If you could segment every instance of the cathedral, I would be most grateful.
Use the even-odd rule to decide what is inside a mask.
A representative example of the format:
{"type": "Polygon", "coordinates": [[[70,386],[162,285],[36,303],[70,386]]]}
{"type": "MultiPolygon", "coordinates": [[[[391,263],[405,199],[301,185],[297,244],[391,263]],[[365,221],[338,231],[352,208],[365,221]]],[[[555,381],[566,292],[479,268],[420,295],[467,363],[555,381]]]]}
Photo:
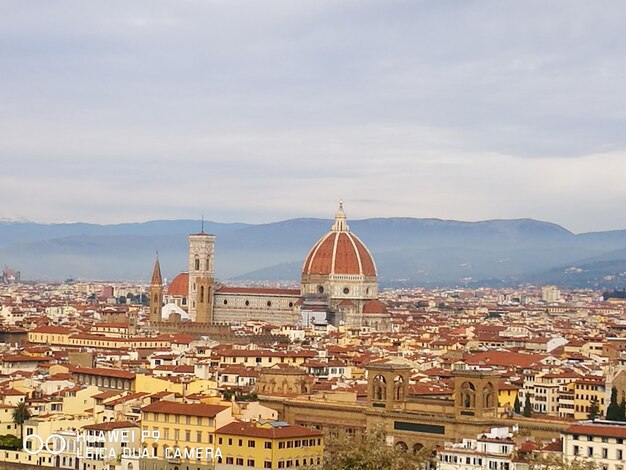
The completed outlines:
{"type": "Polygon", "coordinates": [[[387,329],[389,325],[389,315],[384,304],[377,299],[378,291],[376,266],[373,257],[365,245],[349,228],[342,202],[330,231],[314,244],[306,257],[302,270],[301,289],[251,288],[226,286],[214,279],[214,264],[215,236],[202,232],[189,236],[188,272],[179,273],[164,290],[158,257],[155,263],[150,285],[150,297],[149,318],[151,323],[189,321],[203,324],[228,323],[241,323],[249,321],[261,321],[277,325],[323,326],[327,324],[357,328],[387,329]]]}

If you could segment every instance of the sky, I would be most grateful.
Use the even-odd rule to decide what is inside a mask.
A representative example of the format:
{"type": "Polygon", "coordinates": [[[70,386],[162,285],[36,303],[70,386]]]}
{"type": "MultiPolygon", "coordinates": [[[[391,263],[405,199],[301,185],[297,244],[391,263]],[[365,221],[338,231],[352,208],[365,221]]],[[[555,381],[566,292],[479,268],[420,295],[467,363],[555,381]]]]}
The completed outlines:
{"type": "Polygon", "coordinates": [[[0,218],[52,222],[116,223],[160,219],[204,218],[216,221],[261,223],[297,217],[332,217],[341,198],[350,219],[403,216],[467,220],[530,218],[555,222],[575,232],[626,228],[626,1],[538,1],[254,0],[41,1],[0,3],[0,218]]]}

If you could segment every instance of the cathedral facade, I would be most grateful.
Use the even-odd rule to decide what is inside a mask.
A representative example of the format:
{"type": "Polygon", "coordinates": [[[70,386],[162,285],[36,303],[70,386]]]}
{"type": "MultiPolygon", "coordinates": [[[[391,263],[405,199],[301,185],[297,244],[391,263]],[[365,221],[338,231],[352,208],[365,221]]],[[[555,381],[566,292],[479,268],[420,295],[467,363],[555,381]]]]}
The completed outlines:
{"type": "Polygon", "coordinates": [[[310,250],[303,265],[300,289],[251,288],[226,286],[216,281],[214,275],[215,236],[203,232],[189,236],[188,272],[179,273],[164,290],[158,258],[155,263],[150,286],[150,323],[166,321],[190,321],[198,323],[243,323],[249,321],[260,321],[278,325],[323,325],[328,323],[357,328],[385,329],[388,325],[388,315],[385,305],[377,299],[378,291],[376,267],[372,255],[362,241],[349,229],[341,202],[333,226],[310,250]]]}

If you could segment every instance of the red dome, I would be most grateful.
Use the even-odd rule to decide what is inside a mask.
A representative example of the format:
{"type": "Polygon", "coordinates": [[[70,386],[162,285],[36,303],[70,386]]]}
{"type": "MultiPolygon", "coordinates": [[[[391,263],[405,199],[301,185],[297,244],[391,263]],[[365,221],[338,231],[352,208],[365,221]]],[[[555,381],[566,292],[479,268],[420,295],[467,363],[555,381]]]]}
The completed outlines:
{"type": "Polygon", "coordinates": [[[189,292],[189,273],[179,273],[172,281],[168,287],[167,294],[171,296],[176,296],[187,297],[189,292]]]}
{"type": "Polygon", "coordinates": [[[319,240],[312,248],[307,257],[303,269],[303,274],[310,275],[319,275],[342,274],[353,275],[376,276],[376,268],[372,256],[362,242],[353,233],[346,231],[331,231],[319,240]]]}

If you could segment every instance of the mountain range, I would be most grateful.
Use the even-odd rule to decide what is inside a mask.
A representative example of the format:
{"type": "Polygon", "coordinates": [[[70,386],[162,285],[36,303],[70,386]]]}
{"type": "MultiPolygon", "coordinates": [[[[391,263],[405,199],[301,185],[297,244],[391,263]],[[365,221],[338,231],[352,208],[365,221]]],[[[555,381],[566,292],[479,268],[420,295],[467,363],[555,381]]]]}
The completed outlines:
{"type": "MultiPolygon", "coordinates": [[[[368,246],[377,264],[380,283],[384,286],[505,286],[523,283],[551,283],[567,287],[622,288],[626,283],[626,230],[575,234],[556,224],[527,219],[468,222],[434,219],[398,218],[374,218],[349,221],[351,230],[368,246]]],[[[52,281],[73,277],[77,279],[148,281],[157,251],[164,275],[169,279],[187,268],[187,236],[200,230],[201,222],[193,220],[163,220],[140,223],[101,225],[81,223],[63,224],[46,224],[0,221],[0,263],[21,271],[22,279],[52,281]]],[[[277,281],[298,281],[303,261],[311,246],[331,228],[332,220],[300,218],[265,224],[204,222],[204,230],[216,235],[215,276],[224,280],[277,281]]]]}

